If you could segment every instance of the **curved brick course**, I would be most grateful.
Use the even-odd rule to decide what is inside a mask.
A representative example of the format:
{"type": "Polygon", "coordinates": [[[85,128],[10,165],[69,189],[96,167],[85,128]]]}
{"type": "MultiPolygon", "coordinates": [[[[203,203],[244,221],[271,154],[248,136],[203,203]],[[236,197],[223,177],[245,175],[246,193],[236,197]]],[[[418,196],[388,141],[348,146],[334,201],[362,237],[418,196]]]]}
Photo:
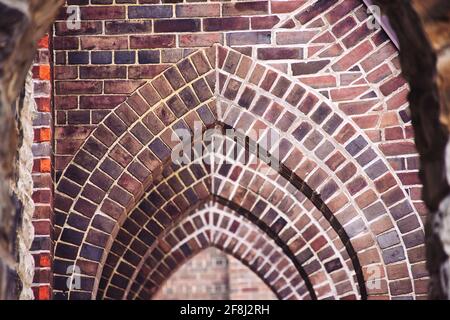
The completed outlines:
{"type": "MultiPolygon", "coordinates": [[[[155,247],[150,249],[144,257],[145,261],[134,273],[126,289],[125,294],[127,299],[147,299],[158,290],[161,284],[169,275],[170,269],[174,269],[199,251],[210,246],[214,246],[236,257],[244,263],[263,279],[266,283],[280,298],[301,299],[309,299],[309,294],[301,277],[295,272],[296,268],[293,264],[271,239],[261,233],[252,223],[241,216],[219,207],[207,207],[197,211],[179,223],[174,230],[168,231],[155,247]]],[[[112,282],[105,296],[114,292],[112,282]]]]}
{"type": "MultiPolygon", "coordinates": [[[[334,278],[339,274],[340,287],[352,288],[351,281],[344,282],[346,276],[351,273],[347,270],[343,258],[339,259],[334,252],[345,251],[344,246],[334,231],[324,218],[318,219],[322,216],[302,193],[284,189],[279,185],[267,184],[258,189],[258,184],[254,184],[251,191],[241,196],[237,195],[232,196],[219,186],[224,183],[237,184],[242,189],[247,186],[242,186],[243,182],[235,181],[236,172],[241,172],[248,177],[256,172],[242,170],[241,166],[237,165],[227,170],[233,175],[228,178],[221,176],[222,169],[218,168],[212,181],[207,168],[201,162],[166,173],[164,179],[148,192],[124,224],[119,232],[120,241],[112,245],[118,247],[128,246],[135,240],[139,241],[141,234],[137,234],[135,227],[139,225],[145,225],[147,231],[151,232],[151,239],[156,238],[163,232],[163,228],[178,224],[177,219],[186,215],[184,211],[196,205],[197,201],[204,201],[212,197],[233,208],[238,207],[238,212],[245,212],[252,217],[253,222],[261,226],[261,230],[271,230],[271,234],[276,237],[283,247],[288,248],[295,262],[303,265],[309,276],[315,287],[321,287],[323,296],[331,293],[322,287],[328,287],[327,283],[334,283],[334,278]],[[287,196],[281,201],[275,200],[282,194],[287,194],[294,193],[299,199],[287,196]],[[316,236],[315,232],[323,228],[323,232],[316,236]],[[321,271],[317,272],[317,265],[322,265],[321,271]],[[303,230],[309,239],[304,240],[303,230]],[[295,206],[291,205],[295,201],[299,203],[295,206]],[[330,236],[334,239],[336,245],[332,242],[330,236]],[[329,272],[335,273],[329,277],[329,272]],[[283,214],[283,210],[290,213],[283,214]],[[319,252],[317,257],[315,250],[319,252]],[[177,193],[172,189],[176,188],[177,193]],[[229,204],[226,199],[230,199],[229,204]]],[[[110,267],[115,270],[118,260],[116,253],[106,259],[106,265],[111,276],[110,267]]],[[[262,170],[257,176],[262,179],[268,168],[260,163],[262,170]]],[[[128,261],[123,252],[119,256],[121,261],[128,261]]],[[[348,294],[348,290],[339,294],[348,294]]],[[[283,178],[278,176],[278,180],[283,178]]]]}
{"type": "Polygon", "coordinates": [[[381,291],[368,292],[368,296],[389,297],[421,294],[421,289],[411,284],[413,268],[405,274],[403,266],[423,260],[413,256],[423,242],[423,231],[416,211],[402,188],[397,176],[373,142],[327,99],[280,71],[263,65],[235,51],[218,46],[199,51],[178,63],[142,87],[104,119],[87,139],[71,163],[64,171],[56,187],[57,229],[59,236],[55,251],[55,273],[64,279],[63,266],[73,262],[89,265],[92,275],[98,275],[91,289],[71,293],[71,298],[88,298],[98,283],[101,269],[98,264],[106,255],[119,226],[164,168],[174,144],[170,139],[173,129],[192,126],[194,119],[200,119],[207,128],[219,122],[237,129],[267,128],[281,133],[282,164],[295,175],[287,178],[292,185],[303,182],[310,189],[302,190],[327,219],[337,219],[343,226],[347,237],[358,254],[358,259],[364,274],[367,266],[378,264],[383,267],[382,277],[389,277],[381,291]],[[374,248],[360,247],[362,242],[374,244],[374,248]],[[388,271],[402,266],[400,279],[398,273],[388,271]],[[103,231],[103,240],[99,241],[99,231],[103,231]]]}

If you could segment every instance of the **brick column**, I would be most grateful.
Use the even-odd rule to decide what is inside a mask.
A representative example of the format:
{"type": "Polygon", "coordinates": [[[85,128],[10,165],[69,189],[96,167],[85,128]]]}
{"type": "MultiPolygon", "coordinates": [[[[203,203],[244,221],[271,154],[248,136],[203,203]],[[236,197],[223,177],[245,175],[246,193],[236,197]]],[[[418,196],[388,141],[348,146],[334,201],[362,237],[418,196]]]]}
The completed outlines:
{"type": "Polygon", "coordinates": [[[36,103],[36,109],[33,122],[34,133],[33,154],[34,158],[33,173],[33,199],[35,203],[35,212],[33,218],[33,224],[35,228],[35,237],[32,248],[32,253],[34,257],[36,270],[33,285],[34,294],[36,299],[41,300],[47,300],[51,298],[52,279],[51,272],[52,266],[51,259],[53,248],[52,238],[53,230],[53,181],[51,173],[52,171],[52,138],[53,134],[52,125],[51,77],[50,64],[49,36],[45,35],[39,42],[39,47],[32,67],[34,88],[34,99],[36,103]]]}

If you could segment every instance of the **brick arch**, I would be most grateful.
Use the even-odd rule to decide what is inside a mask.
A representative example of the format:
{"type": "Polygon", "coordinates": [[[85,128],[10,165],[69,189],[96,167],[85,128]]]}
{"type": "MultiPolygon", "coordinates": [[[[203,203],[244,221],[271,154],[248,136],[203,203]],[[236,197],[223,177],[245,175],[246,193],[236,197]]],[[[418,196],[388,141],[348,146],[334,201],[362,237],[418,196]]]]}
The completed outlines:
{"type": "MultiPolygon", "coordinates": [[[[179,105],[180,99],[191,99],[199,105],[193,106],[186,102],[191,107],[184,118],[202,119],[206,126],[214,123],[214,106],[211,99],[198,98],[190,86],[183,86],[180,96],[167,90],[174,90],[162,74],[161,76],[142,88],[121,105],[103,121],[87,140],[72,162],[64,172],[57,185],[55,204],[56,235],[59,240],[55,247],[55,289],[64,288],[65,284],[67,267],[75,263],[81,266],[81,272],[86,275],[97,271],[104,249],[87,244],[81,246],[85,241],[83,234],[88,238],[103,233],[111,233],[116,223],[126,217],[126,213],[140,197],[146,188],[159,173],[167,156],[160,147],[165,145],[163,141],[170,141],[171,126],[186,125],[184,121],[179,121],[165,102],[179,105]]],[[[194,80],[201,92],[197,90],[199,96],[204,97],[209,91],[210,97],[214,91],[214,72],[207,72],[213,70],[203,52],[199,52],[186,61],[185,67],[193,74],[183,74],[184,79],[194,80]]],[[[86,292],[74,293],[74,298],[89,299],[92,294],[86,292]]],[[[56,292],[57,297],[68,298],[61,292],[56,292]]]]}
{"type": "Polygon", "coordinates": [[[130,280],[123,278],[123,282],[126,286],[124,292],[114,291],[114,280],[109,283],[105,291],[105,298],[121,298],[134,299],[141,296],[140,291],[147,291],[146,298],[148,298],[157,291],[163,282],[184,262],[203,249],[214,246],[233,256],[245,264],[261,278],[271,289],[280,298],[310,299],[310,293],[302,278],[297,272],[297,268],[273,240],[243,216],[223,206],[208,200],[204,203],[191,214],[186,216],[171,228],[165,231],[151,246],[134,272],[130,280]],[[159,272],[159,277],[153,277],[153,283],[147,284],[148,278],[152,279],[152,273],[159,272]],[[116,292],[120,296],[111,296],[116,292]],[[167,274],[169,267],[171,272],[167,274]]]}
{"type": "MultiPolygon", "coordinates": [[[[319,193],[329,193],[325,202],[334,215],[345,209],[349,201],[358,213],[357,223],[366,226],[375,235],[391,231],[399,238],[401,233],[392,218],[414,211],[395,177],[377,151],[365,137],[363,133],[331,106],[329,102],[318,94],[277,71],[254,62],[234,51],[217,46],[195,53],[140,89],[103,121],[87,140],[58,182],[55,205],[59,238],[55,250],[55,271],[64,278],[63,266],[73,263],[90,264],[92,269],[96,269],[106,252],[102,248],[89,245],[84,242],[98,230],[109,233],[116,220],[120,223],[159,173],[172,145],[169,139],[171,127],[164,129],[163,121],[175,128],[189,125],[195,118],[201,119],[208,127],[218,121],[237,128],[244,127],[253,120],[253,125],[267,127],[283,132],[292,149],[287,151],[285,160],[286,166],[319,193]],[[382,220],[391,225],[381,231],[376,224],[382,220]],[[324,176],[333,178],[325,185],[317,185],[324,176]],[[335,186],[339,182],[345,190],[340,193],[335,186]],[[323,155],[327,149],[334,154],[330,157],[323,155]],[[86,257],[96,262],[92,264],[85,262],[86,257]],[[86,232],[86,237],[80,237],[79,231],[86,232]],[[350,180],[352,172],[360,174],[350,180]],[[281,111],[283,115],[276,117],[276,111],[281,111]],[[217,108],[214,93],[219,99],[217,108]],[[299,165],[298,158],[304,159],[299,165]],[[177,115],[185,121],[177,120],[177,115]]],[[[386,250],[386,255],[404,253],[403,239],[399,239],[400,246],[386,250]]]]}
{"type": "MultiPolygon", "coordinates": [[[[346,261],[351,254],[338,237],[338,233],[344,233],[343,229],[335,231],[328,222],[307,198],[298,190],[292,187],[289,191],[282,188],[280,184],[287,183],[281,176],[265,178],[274,184],[278,195],[259,193],[255,190],[248,193],[245,201],[220,191],[211,180],[219,178],[220,169],[210,175],[206,165],[200,161],[167,172],[162,180],[147,192],[146,195],[133,211],[120,230],[105,264],[99,290],[103,291],[104,287],[124,265],[135,265],[141,254],[133,255],[131,260],[126,256],[137,241],[143,246],[151,246],[153,240],[166,229],[178,224],[178,220],[186,216],[185,210],[197,205],[196,201],[213,199],[245,215],[263,230],[267,230],[280,246],[291,252],[289,256],[300,264],[299,272],[310,279],[312,286],[320,298],[330,297],[349,298],[357,295],[351,272],[347,268],[351,261],[346,261]],[[285,201],[275,201],[281,192],[286,194],[285,201]],[[301,201],[296,207],[288,202],[301,201]],[[290,192],[294,193],[296,191],[295,197],[287,198],[290,192]],[[140,226],[145,226],[144,232],[140,233],[140,226]],[[170,189],[173,184],[177,191],[170,189]],[[335,284],[335,278],[339,278],[338,283],[335,284]],[[282,212],[289,209],[289,213],[282,212]],[[344,251],[336,255],[339,250],[344,251]]],[[[224,178],[229,184],[236,183],[242,190],[247,186],[234,178],[224,178]]],[[[228,171],[255,174],[236,165],[231,167],[228,171]]],[[[264,169],[262,176],[269,168],[261,162],[257,167],[264,169]]]]}

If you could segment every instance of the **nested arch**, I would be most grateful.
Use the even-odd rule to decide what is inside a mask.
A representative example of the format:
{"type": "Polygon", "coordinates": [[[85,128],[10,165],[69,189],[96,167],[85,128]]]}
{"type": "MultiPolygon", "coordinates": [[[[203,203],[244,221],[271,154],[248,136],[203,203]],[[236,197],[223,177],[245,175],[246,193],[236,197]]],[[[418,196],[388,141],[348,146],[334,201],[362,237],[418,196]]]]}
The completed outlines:
{"type": "MultiPolygon", "coordinates": [[[[161,233],[177,224],[180,217],[184,217],[191,207],[195,207],[199,201],[211,198],[245,215],[263,230],[271,235],[287,253],[298,267],[306,282],[311,282],[310,289],[314,291],[313,296],[338,298],[356,296],[356,286],[352,278],[354,272],[345,247],[335,231],[301,192],[293,196],[279,184],[288,182],[279,175],[265,179],[271,181],[270,185],[274,192],[266,195],[265,187],[258,191],[249,191],[245,199],[230,195],[220,188],[221,182],[213,182],[203,163],[198,162],[168,172],[160,183],[148,191],[145,197],[131,214],[121,229],[106,260],[99,291],[103,292],[104,288],[116,273],[121,274],[120,270],[137,264],[143,258],[129,259],[129,251],[135,241],[146,241],[139,232],[139,226],[144,226],[144,234],[151,234],[153,239],[158,238],[161,233]],[[276,200],[280,194],[287,194],[283,201],[276,200]],[[283,210],[291,212],[284,215],[283,210]],[[350,264],[351,271],[346,267],[350,264]],[[335,254],[341,250],[341,254],[335,254]]],[[[233,165],[223,174],[220,167],[212,171],[214,181],[222,175],[223,182],[237,185],[243,190],[246,186],[243,181],[237,181],[236,173],[255,175],[255,170],[262,169],[260,180],[270,167],[261,163],[256,165],[248,163],[255,169],[249,170],[239,164],[233,165]]],[[[219,163],[233,163],[229,161],[219,161],[219,163]]]]}
{"type": "Polygon", "coordinates": [[[270,237],[263,233],[256,226],[241,215],[234,212],[226,207],[220,206],[209,201],[190,215],[186,217],[170,230],[166,231],[162,238],[147,252],[141,265],[136,270],[125,291],[125,298],[130,299],[147,299],[157,292],[161,286],[179,266],[203,249],[214,246],[233,256],[247,266],[265,282],[279,298],[304,299],[310,299],[309,292],[292,262],[270,237]]]}
{"type": "MultiPolygon", "coordinates": [[[[102,267],[120,225],[161,171],[175,143],[169,139],[174,128],[191,126],[194,120],[201,120],[206,127],[221,122],[236,128],[264,128],[281,132],[283,137],[280,147],[284,156],[283,163],[292,176],[305,183],[296,187],[311,186],[303,191],[309,194],[312,203],[331,220],[341,220],[350,242],[358,254],[357,261],[364,269],[371,265],[379,265],[384,271],[386,265],[409,259],[402,237],[402,231],[395,220],[414,210],[389,167],[366,137],[319,95],[273,69],[265,67],[234,51],[218,46],[194,54],[143,87],[115,110],[91,135],[63,174],[57,185],[55,206],[56,210],[58,238],[55,250],[55,276],[61,284],[66,277],[64,267],[75,263],[82,266],[82,273],[96,280],[87,289],[71,293],[70,298],[89,298],[96,289],[102,267]],[[360,243],[365,236],[372,240],[367,248],[360,243]]],[[[368,295],[390,295],[390,288],[385,283],[383,288],[368,295]]],[[[55,292],[63,297],[64,288],[55,283],[55,292]]],[[[395,285],[396,279],[388,284],[395,285]]]]}

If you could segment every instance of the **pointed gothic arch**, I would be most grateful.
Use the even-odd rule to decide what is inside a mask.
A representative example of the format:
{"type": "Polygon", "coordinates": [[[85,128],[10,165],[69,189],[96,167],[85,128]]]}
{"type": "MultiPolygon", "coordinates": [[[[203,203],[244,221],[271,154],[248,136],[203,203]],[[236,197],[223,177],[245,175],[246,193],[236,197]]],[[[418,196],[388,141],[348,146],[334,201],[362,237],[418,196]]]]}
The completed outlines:
{"type": "MultiPolygon", "coordinates": [[[[218,45],[208,49],[198,51],[141,88],[126,101],[115,109],[90,136],[62,175],[56,188],[57,228],[59,235],[55,250],[55,277],[61,280],[55,283],[56,293],[66,298],[62,284],[67,277],[64,266],[75,264],[81,266],[83,275],[88,269],[91,275],[87,289],[71,292],[69,298],[90,298],[98,285],[102,262],[106,257],[120,226],[145,192],[159,176],[168,160],[173,143],[170,139],[172,130],[181,126],[189,127],[195,119],[201,120],[206,127],[221,122],[231,127],[243,129],[255,128],[281,131],[284,169],[287,169],[288,181],[300,188],[310,186],[301,191],[308,194],[312,203],[330,220],[339,220],[338,215],[351,207],[356,216],[342,225],[345,242],[357,253],[353,264],[362,266],[359,276],[363,278],[368,266],[379,264],[385,273],[386,265],[407,259],[401,229],[394,220],[414,210],[396,178],[378,151],[359,129],[343,116],[322,96],[285,75],[236,52],[218,45]],[[370,248],[362,247],[358,241],[367,234],[372,240],[370,248]],[[387,243],[380,243],[380,236],[388,235],[387,243]],[[88,236],[79,238],[83,231],[88,236]]],[[[389,293],[387,287],[369,292],[368,296],[389,293]]]]}

